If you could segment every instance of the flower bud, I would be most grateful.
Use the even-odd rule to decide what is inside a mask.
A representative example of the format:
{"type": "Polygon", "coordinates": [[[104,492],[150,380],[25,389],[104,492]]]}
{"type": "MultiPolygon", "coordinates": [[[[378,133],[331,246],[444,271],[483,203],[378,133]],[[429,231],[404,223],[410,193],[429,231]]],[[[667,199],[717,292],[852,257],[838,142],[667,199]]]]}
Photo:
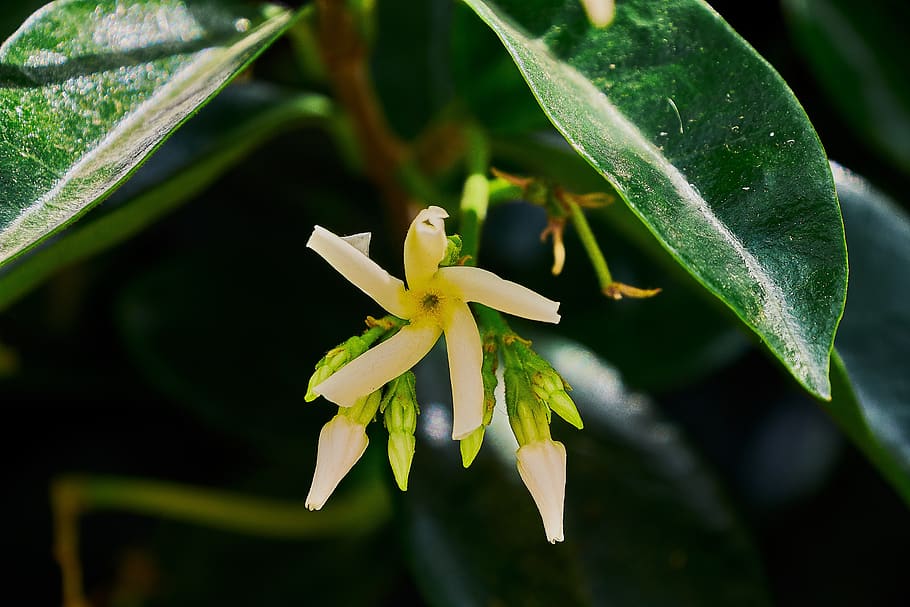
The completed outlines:
{"type": "Polygon", "coordinates": [[[482,445],[485,434],[485,427],[491,423],[496,402],[495,391],[498,381],[496,375],[496,370],[498,366],[498,355],[495,334],[484,335],[483,346],[483,355],[481,371],[484,394],[484,409],[483,424],[477,428],[460,441],[460,450],[464,468],[468,468],[476,458],[482,445]]]}
{"type": "Polygon", "coordinates": [[[524,445],[550,438],[549,423],[549,409],[538,399],[534,393],[527,375],[522,366],[514,367],[507,356],[504,374],[507,411],[511,427],[519,445],[524,445]]]}
{"type": "Polygon", "coordinates": [[[409,473],[415,450],[416,441],[414,436],[419,408],[416,400],[415,377],[410,370],[387,384],[380,408],[383,413],[385,426],[389,432],[388,457],[397,483],[402,492],[407,490],[409,473]]]}
{"type": "Polygon", "coordinates": [[[583,429],[583,422],[573,400],[569,396],[567,391],[572,389],[553,368],[547,361],[530,349],[521,345],[519,349],[519,356],[527,369],[533,370],[530,377],[534,394],[553,412],[572,425],[579,429],[583,429]]]}
{"type": "Polygon", "coordinates": [[[439,265],[442,266],[449,266],[456,265],[461,259],[462,239],[460,235],[455,234],[453,235],[448,235],[445,253],[442,260],[439,265]]]}
{"type": "Polygon", "coordinates": [[[522,480],[530,492],[541,515],[548,541],[552,544],[564,540],[563,523],[566,474],[566,450],[562,443],[547,439],[520,446],[516,453],[518,470],[522,480]]]}
{"type": "Polygon", "coordinates": [[[485,433],[485,425],[481,425],[459,441],[459,445],[464,469],[468,468],[473,462],[480,450],[485,433]]]}
{"type": "Polygon", "coordinates": [[[377,390],[367,396],[359,399],[350,407],[340,407],[339,414],[345,416],[364,427],[374,420],[381,403],[381,390],[377,390]]]}
{"type": "Polygon", "coordinates": [[[305,401],[310,402],[316,399],[319,395],[314,392],[314,387],[322,383],[350,361],[364,353],[368,348],[368,344],[360,336],[354,336],[329,351],[315,366],[315,371],[309,381],[305,401]]]}
{"type": "Polygon", "coordinates": [[[401,491],[407,491],[409,474],[415,451],[416,440],[413,434],[409,434],[402,432],[391,432],[389,436],[388,449],[388,455],[391,467],[397,484],[401,491]]]}
{"type": "Polygon", "coordinates": [[[306,501],[306,507],[311,510],[317,510],[321,508],[343,478],[364,453],[368,444],[368,440],[364,426],[342,414],[338,414],[324,426],[320,433],[318,446],[316,467],[312,483],[306,501]]]}

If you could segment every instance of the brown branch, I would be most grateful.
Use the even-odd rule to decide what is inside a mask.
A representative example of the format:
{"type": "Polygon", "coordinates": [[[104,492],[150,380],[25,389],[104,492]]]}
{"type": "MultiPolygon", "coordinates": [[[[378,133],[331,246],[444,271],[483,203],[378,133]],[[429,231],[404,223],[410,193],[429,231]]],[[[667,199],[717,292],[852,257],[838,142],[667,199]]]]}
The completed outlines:
{"type": "Polygon", "coordinates": [[[321,53],[337,98],[349,116],[362,153],[367,175],[379,189],[383,197],[388,215],[395,228],[403,233],[410,220],[409,196],[396,178],[406,155],[405,145],[391,130],[382,111],[368,68],[368,51],[351,14],[341,0],[316,0],[319,16],[319,41],[321,53]]]}

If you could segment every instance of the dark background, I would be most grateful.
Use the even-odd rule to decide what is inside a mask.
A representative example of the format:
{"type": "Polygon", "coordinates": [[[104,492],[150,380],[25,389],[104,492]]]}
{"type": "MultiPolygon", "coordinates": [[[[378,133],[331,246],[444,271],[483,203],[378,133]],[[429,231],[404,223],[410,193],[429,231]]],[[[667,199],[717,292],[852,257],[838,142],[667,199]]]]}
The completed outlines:
{"type": "MultiPolygon", "coordinates": [[[[301,406],[309,370],[327,346],[356,331],[366,303],[301,248],[310,226],[333,214],[344,232],[344,218],[377,215],[378,203],[372,187],[344,171],[328,138],[314,130],[288,133],[250,157],[200,197],[125,245],[65,270],[0,316],[1,407],[5,415],[3,518],[6,524],[7,596],[23,593],[32,605],[57,605],[60,592],[57,571],[50,554],[52,526],[47,499],[48,480],[62,473],[87,472],[159,478],[213,487],[227,486],[300,500],[309,486],[316,436],[328,410],[301,406]],[[275,230],[259,234],[248,225],[251,207],[275,230]],[[328,304],[311,299],[314,283],[338,294],[328,304]],[[173,369],[156,357],[156,352],[174,352],[173,369]],[[185,405],[203,391],[197,408],[185,405]]],[[[759,550],[776,605],[907,605],[904,577],[909,564],[910,522],[906,506],[817,406],[806,397],[763,352],[751,347],[718,373],[694,385],[655,397],[661,410],[679,426],[722,481],[759,550]]],[[[87,590],[101,604],[123,584],[190,603],[217,595],[217,576],[248,575],[251,588],[233,583],[235,604],[274,605],[314,598],[313,587],[261,588],[283,561],[290,567],[300,549],[294,542],[248,541],[243,549],[208,552],[198,546],[230,545],[234,537],[117,513],[89,515],[82,528],[87,590]],[[175,551],[199,570],[192,576],[174,577],[155,555],[173,553],[176,537],[185,543],[175,551]]],[[[900,201],[908,178],[848,128],[794,45],[777,3],[724,0],[711,5],[783,75],[805,107],[831,157],[863,175],[900,201]]],[[[420,597],[403,564],[391,557],[368,574],[382,578],[367,595],[347,597],[355,604],[392,604],[420,597]]],[[[357,547],[317,544],[306,549],[341,563],[322,572],[323,593],[358,578],[344,571],[345,553],[357,547]]],[[[386,531],[370,542],[382,547],[378,554],[395,554],[400,539],[386,531]]],[[[279,65],[287,60],[288,46],[281,42],[261,60],[279,65]]],[[[569,256],[580,255],[576,242],[569,240],[569,256]]]]}

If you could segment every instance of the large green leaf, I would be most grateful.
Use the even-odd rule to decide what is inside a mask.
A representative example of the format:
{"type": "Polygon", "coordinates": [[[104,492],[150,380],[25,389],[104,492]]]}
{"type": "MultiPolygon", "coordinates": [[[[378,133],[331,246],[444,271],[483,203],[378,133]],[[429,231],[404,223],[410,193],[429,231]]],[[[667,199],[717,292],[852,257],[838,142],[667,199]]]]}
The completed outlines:
{"type": "Polygon", "coordinates": [[[854,0],[783,0],[797,42],[801,47],[821,85],[825,88],[832,103],[840,112],[843,122],[858,136],[880,150],[898,166],[910,173],[910,83],[906,77],[910,68],[910,55],[907,51],[905,29],[910,19],[910,4],[902,1],[861,3],[854,0]]]}
{"type": "Polygon", "coordinates": [[[851,259],[850,295],[836,344],[839,359],[835,358],[833,378],[834,390],[830,411],[850,436],[896,488],[906,501],[910,504],[910,379],[907,374],[910,356],[910,284],[907,277],[910,264],[910,218],[895,205],[860,178],[834,164],[834,174],[843,209],[851,259]]]}
{"type": "Polygon", "coordinates": [[[830,347],[845,302],[846,256],[841,219],[828,164],[815,132],[795,98],[777,74],[705,4],[697,0],[630,0],[618,3],[615,23],[605,30],[590,28],[579,2],[553,0],[493,2],[466,0],[479,16],[498,34],[549,118],[579,154],[586,158],[615,188],[666,249],[710,291],[717,295],[755,332],[808,390],[824,399],[830,396],[828,373],[830,347]]]}
{"type": "Polygon", "coordinates": [[[125,241],[195,196],[259,145],[280,130],[311,120],[328,120],[332,114],[328,98],[313,94],[293,94],[259,83],[228,87],[192,121],[164,144],[161,151],[139,169],[130,181],[102,205],[93,210],[74,228],[46,240],[0,270],[0,310],[4,309],[62,268],[80,261],[125,241]]]}
{"type": "Polygon", "coordinates": [[[151,0],[58,0],[35,13],[0,49],[0,265],[60,227],[72,221],[124,180],[162,141],[267,46],[291,23],[292,13],[276,7],[207,1],[151,0]]]}
{"type": "Polygon", "coordinates": [[[568,450],[568,470],[564,544],[548,545],[539,515],[515,468],[515,442],[504,416],[495,415],[479,457],[469,470],[462,469],[458,448],[449,438],[450,409],[444,357],[437,351],[419,367],[417,388],[421,406],[418,442],[406,501],[409,512],[407,535],[418,583],[432,606],[528,605],[693,606],[769,604],[757,554],[713,479],[674,426],[661,417],[647,398],[626,391],[617,373],[590,351],[568,341],[548,342],[542,339],[534,341],[574,387],[573,395],[586,422],[581,433],[555,420],[552,431],[568,450]]]}

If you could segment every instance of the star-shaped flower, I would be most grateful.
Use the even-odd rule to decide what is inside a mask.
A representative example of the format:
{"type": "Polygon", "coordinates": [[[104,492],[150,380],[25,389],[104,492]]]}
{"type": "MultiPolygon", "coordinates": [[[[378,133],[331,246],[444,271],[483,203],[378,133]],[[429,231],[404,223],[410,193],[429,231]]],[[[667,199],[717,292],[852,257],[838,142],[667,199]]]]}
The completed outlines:
{"type": "Polygon", "coordinates": [[[441,335],[445,333],[453,396],[453,439],[462,439],[483,424],[484,399],[481,374],[482,346],[477,326],[467,303],[477,302],[506,313],[534,320],[559,323],[558,303],[518,284],[476,267],[460,266],[439,267],[448,245],[443,220],[449,216],[443,208],[432,206],[419,213],[410,226],[404,244],[404,262],[407,285],[384,270],[353,244],[317,225],[306,245],[319,254],[346,278],[390,313],[409,322],[397,334],[357,357],[314,388],[314,392],[343,407],[349,407],[408,370],[426,355],[441,335]]]}

